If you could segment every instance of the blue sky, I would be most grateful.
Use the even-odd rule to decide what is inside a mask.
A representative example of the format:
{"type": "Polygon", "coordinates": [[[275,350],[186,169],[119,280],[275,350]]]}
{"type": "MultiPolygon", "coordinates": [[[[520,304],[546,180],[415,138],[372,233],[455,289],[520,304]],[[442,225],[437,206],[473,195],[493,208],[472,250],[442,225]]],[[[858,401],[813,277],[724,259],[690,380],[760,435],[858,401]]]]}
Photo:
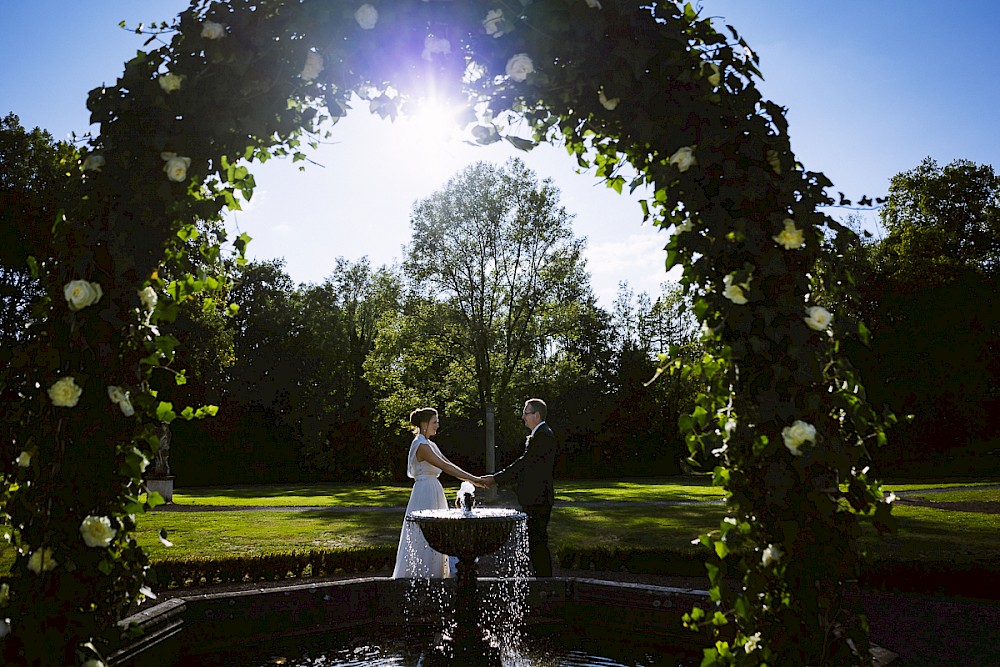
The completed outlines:
{"type": "MultiPolygon", "coordinates": [[[[927,155],[944,164],[959,158],[996,165],[1000,157],[1000,58],[993,46],[1000,23],[1000,1],[983,0],[949,3],[915,0],[703,0],[702,13],[735,26],[760,57],[763,95],[787,108],[793,150],[807,169],[824,172],[848,197],[883,195],[893,174],[913,168],[927,155]]],[[[662,249],[667,233],[643,225],[637,200],[611,192],[591,176],[578,174],[562,149],[544,146],[528,154],[501,147],[476,148],[419,135],[417,123],[383,121],[360,108],[335,127],[331,142],[311,157],[320,164],[302,173],[292,164],[270,162],[253,168],[259,187],[246,210],[229,218],[230,225],[254,237],[247,254],[256,258],[284,257],[293,280],[317,283],[327,276],[337,256],[355,259],[367,254],[376,266],[401,259],[401,246],[409,240],[409,210],[415,199],[429,195],[458,170],[477,159],[501,162],[511,155],[521,155],[540,177],[551,177],[562,192],[562,202],[575,217],[576,234],[588,237],[588,265],[599,300],[609,307],[620,280],[628,280],[634,289],[655,292],[664,278],[662,249]]],[[[121,19],[129,25],[168,19],[189,3],[179,0],[2,0],[0,18],[0,113],[15,112],[25,127],[44,127],[58,139],[88,131],[87,91],[105,81],[113,81],[146,38],[118,28],[121,19]]]]}

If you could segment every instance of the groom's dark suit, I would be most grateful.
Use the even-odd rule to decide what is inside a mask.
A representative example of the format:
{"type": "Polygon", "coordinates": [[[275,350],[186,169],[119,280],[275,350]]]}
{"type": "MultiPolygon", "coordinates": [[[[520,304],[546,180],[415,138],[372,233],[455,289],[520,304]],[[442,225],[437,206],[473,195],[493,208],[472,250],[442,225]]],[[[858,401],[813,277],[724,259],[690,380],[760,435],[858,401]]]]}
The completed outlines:
{"type": "Polygon", "coordinates": [[[526,441],[523,454],[500,472],[495,473],[494,478],[498,485],[506,485],[516,481],[517,498],[527,516],[530,557],[537,577],[552,577],[552,560],[548,545],[547,529],[554,500],[553,472],[557,450],[557,443],[554,433],[543,421],[526,441]]]}

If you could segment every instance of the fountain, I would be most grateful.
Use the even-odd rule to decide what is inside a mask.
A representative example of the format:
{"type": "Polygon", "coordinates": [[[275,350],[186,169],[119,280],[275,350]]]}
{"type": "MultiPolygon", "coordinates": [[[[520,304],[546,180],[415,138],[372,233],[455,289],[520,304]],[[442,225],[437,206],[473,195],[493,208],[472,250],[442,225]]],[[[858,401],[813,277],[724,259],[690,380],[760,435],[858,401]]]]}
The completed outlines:
{"type": "Polygon", "coordinates": [[[474,489],[464,482],[458,496],[459,509],[415,511],[407,515],[406,520],[417,524],[428,543],[434,550],[456,558],[455,629],[450,643],[441,647],[444,658],[457,664],[468,665],[480,664],[493,665],[499,664],[497,649],[484,640],[480,627],[480,611],[478,587],[478,559],[482,556],[495,552],[507,542],[517,523],[526,521],[525,513],[503,508],[475,508],[474,489]]]}
{"type": "Polygon", "coordinates": [[[475,508],[473,495],[459,491],[460,509],[413,512],[405,519],[416,523],[432,548],[457,558],[453,629],[437,638],[427,631],[428,611],[421,609],[413,617],[407,607],[414,584],[440,593],[450,587],[446,580],[363,578],[339,581],[291,583],[273,588],[191,595],[168,600],[123,621],[143,628],[143,635],[121,649],[106,662],[113,667],[182,667],[193,664],[223,667],[275,665],[341,665],[384,664],[431,667],[439,664],[495,667],[508,664],[577,667],[598,663],[610,665],[699,664],[701,643],[680,625],[680,614],[708,598],[704,591],[559,577],[532,579],[516,574],[479,577],[479,566],[487,571],[488,555],[503,547],[514,530],[524,527],[525,514],[505,508],[475,508]],[[514,580],[521,589],[518,594],[505,596],[510,610],[520,604],[520,613],[511,615],[517,629],[481,619],[501,609],[480,609],[479,584],[508,586],[514,580]],[[527,633],[510,658],[497,641],[527,633]],[[623,651],[617,662],[609,659],[613,651],[623,651]]]}

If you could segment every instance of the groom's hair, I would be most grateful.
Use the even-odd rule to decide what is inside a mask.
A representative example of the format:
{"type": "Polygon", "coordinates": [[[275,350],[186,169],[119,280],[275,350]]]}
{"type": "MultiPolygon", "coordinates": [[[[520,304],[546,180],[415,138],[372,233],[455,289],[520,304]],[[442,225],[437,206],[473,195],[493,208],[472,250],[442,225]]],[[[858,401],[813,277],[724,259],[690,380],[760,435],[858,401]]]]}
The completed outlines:
{"type": "Polygon", "coordinates": [[[544,422],[547,414],[547,404],[541,399],[537,398],[527,399],[525,403],[531,410],[539,414],[539,415],[544,422]]]}

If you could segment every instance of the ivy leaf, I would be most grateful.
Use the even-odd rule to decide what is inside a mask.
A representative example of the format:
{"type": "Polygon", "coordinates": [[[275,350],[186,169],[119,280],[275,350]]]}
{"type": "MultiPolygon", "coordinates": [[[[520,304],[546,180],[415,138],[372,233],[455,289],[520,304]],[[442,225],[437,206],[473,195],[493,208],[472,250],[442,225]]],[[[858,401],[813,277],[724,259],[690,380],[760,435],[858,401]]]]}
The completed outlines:
{"type": "Polygon", "coordinates": [[[177,416],[173,409],[172,403],[168,402],[160,402],[156,409],[156,416],[158,420],[168,424],[172,422],[177,416]]]}

